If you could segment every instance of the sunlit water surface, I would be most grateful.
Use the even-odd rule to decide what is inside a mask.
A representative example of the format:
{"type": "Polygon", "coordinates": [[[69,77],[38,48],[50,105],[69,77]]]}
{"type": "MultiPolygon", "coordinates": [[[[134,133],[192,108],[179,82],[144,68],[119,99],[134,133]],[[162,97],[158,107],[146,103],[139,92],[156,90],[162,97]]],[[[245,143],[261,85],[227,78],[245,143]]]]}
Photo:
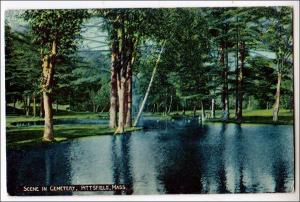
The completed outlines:
{"type": "Polygon", "coordinates": [[[200,124],[194,120],[166,121],[149,120],[142,122],[147,129],[124,135],[110,136],[96,136],[76,139],[43,147],[18,150],[7,150],[7,156],[8,192],[13,195],[34,194],[17,191],[17,187],[25,185],[67,185],[90,184],[126,184],[128,189],[124,191],[104,192],[64,192],[59,194],[165,194],[218,193],[273,192],[290,192],[294,190],[294,160],[293,127],[285,125],[244,125],[240,126],[235,124],[200,124]]]}

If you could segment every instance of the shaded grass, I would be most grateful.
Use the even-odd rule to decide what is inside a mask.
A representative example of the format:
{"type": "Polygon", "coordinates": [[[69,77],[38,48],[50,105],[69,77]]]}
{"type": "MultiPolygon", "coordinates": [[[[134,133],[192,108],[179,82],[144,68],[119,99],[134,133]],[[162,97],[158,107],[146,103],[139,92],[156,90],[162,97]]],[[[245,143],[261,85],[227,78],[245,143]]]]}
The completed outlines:
{"type": "MultiPolygon", "coordinates": [[[[54,125],[55,137],[55,143],[71,139],[91,136],[110,135],[114,135],[115,129],[106,126],[100,125],[54,125]]],[[[19,128],[15,128],[7,129],[6,136],[7,148],[19,148],[25,146],[35,146],[45,144],[53,144],[51,143],[46,143],[42,141],[43,130],[43,126],[28,126],[30,127],[19,128]]],[[[130,127],[132,128],[125,128],[125,133],[137,130],[141,130],[143,128],[136,128],[130,127]]]]}
{"type": "MultiPolygon", "coordinates": [[[[52,117],[56,120],[62,120],[60,119],[68,120],[89,119],[107,119],[108,117],[108,113],[106,112],[101,113],[82,112],[77,112],[66,111],[59,113],[55,113],[54,117],[52,117]]],[[[21,115],[18,116],[14,115],[8,115],[10,116],[6,116],[6,127],[13,127],[12,124],[12,123],[19,122],[26,122],[43,121],[44,119],[40,117],[36,117],[21,115]]]]}

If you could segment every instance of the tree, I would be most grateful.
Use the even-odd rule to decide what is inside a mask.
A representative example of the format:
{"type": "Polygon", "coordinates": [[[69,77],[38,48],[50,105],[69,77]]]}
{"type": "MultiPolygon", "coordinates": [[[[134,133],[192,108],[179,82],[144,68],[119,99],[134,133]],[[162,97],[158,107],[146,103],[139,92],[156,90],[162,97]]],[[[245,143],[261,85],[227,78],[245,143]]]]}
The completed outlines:
{"type": "MultiPolygon", "coordinates": [[[[215,49],[217,49],[219,53],[219,61],[216,65],[221,67],[221,92],[222,114],[222,119],[226,121],[228,120],[230,115],[229,108],[229,61],[228,63],[229,57],[229,49],[231,48],[232,44],[230,40],[232,37],[232,30],[231,25],[229,20],[230,16],[229,17],[227,13],[229,9],[225,8],[217,8],[209,11],[207,15],[213,15],[213,19],[210,22],[210,26],[209,30],[211,39],[212,37],[212,42],[211,46],[215,49]]],[[[214,108],[214,100],[212,100],[212,108],[214,108]]]]}
{"type": "Polygon", "coordinates": [[[293,47],[293,39],[292,12],[292,8],[288,7],[274,7],[265,15],[270,18],[265,22],[265,26],[263,29],[264,33],[263,38],[270,49],[275,52],[276,58],[274,62],[276,66],[275,68],[277,75],[277,80],[275,98],[275,102],[273,106],[273,121],[278,121],[278,117],[280,105],[281,89],[282,80],[283,76],[291,74],[292,59],[293,47]]]}
{"type": "MultiPolygon", "coordinates": [[[[16,105],[17,100],[23,100],[24,113],[28,116],[30,112],[31,97],[34,101],[36,96],[39,92],[38,85],[38,80],[40,73],[38,68],[40,61],[38,54],[37,47],[32,45],[30,42],[32,40],[32,36],[28,33],[12,32],[10,27],[6,23],[5,30],[5,36],[6,44],[5,42],[6,72],[6,97],[7,103],[12,102],[14,103],[14,110],[16,110],[15,103],[16,105]]],[[[36,110],[35,108],[35,104],[33,104],[33,115],[36,110]]]]}
{"type": "Polygon", "coordinates": [[[106,22],[106,28],[109,34],[109,38],[112,55],[111,64],[111,79],[110,114],[110,127],[114,127],[118,126],[116,133],[123,133],[125,125],[127,126],[131,126],[132,103],[132,70],[134,62],[136,59],[136,55],[138,46],[142,41],[151,38],[154,34],[158,35],[159,31],[156,30],[159,26],[159,23],[163,21],[163,17],[160,13],[161,9],[107,9],[99,11],[99,12],[106,22]],[[117,107],[118,105],[118,124],[116,123],[117,107]]]}
{"type": "Polygon", "coordinates": [[[157,60],[153,69],[152,75],[147,89],[140,108],[135,121],[133,126],[136,127],[138,123],[144,108],[148,97],[150,92],[151,86],[152,88],[152,83],[153,83],[156,72],[161,59],[161,56],[163,52],[165,44],[166,41],[163,42],[163,43],[159,54],[157,60]]]}
{"type": "Polygon", "coordinates": [[[230,22],[231,30],[232,49],[236,52],[235,60],[236,64],[235,75],[235,80],[236,108],[236,118],[237,122],[241,123],[243,118],[243,102],[245,93],[244,78],[245,69],[248,59],[250,59],[249,50],[257,47],[260,42],[260,35],[258,19],[261,17],[260,12],[265,8],[248,9],[244,8],[235,8],[226,10],[226,15],[229,15],[228,21],[230,22]]]}
{"type": "Polygon", "coordinates": [[[43,94],[43,100],[45,115],[45,124],[43,138],[44,141],[54,141],[53,122],[52,96],[54,80],[53,80],[56,61],[57,56],[67,54],[75,49],[77,40],[80,33],[81,24],[84,18],[88,17],[87,11],[81,10],[65,10],[27,10],[24,14],[24,19],[28,21],[33,34],[35,38],[35,42],[40,46],[42,57],[42,64],[43,72],[41,86],[43,94]]]}

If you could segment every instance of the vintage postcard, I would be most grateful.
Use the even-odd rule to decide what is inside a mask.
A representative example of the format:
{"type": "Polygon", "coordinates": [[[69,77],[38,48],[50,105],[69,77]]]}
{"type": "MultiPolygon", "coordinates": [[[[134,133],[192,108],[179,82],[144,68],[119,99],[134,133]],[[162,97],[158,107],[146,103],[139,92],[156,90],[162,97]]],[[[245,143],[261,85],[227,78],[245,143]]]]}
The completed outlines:
{"type": "Polygon", "coordinates": [[[295,58],[295,40],[299,40],[299,33],[295,35],[295,19],[300,7],[291,2],[287,4],[248,5],[229,2],[224,5],[217,2],[211,5],[194,2],[190,4],[159,3],[115,4],[104,3],[87,5],[82,1],[80,7],[57,5],[50,2],[49,6],[9,7],[3,11],[3,31],[1,78],[4,85],[1,90],[3,115],[1,124],[5,124],[1,133],[1,146],[5,148],[5,190],[8,197],[28,196],[109,195],[207,195],[212,194],[230,196],[245,193],[253,194],[280,193],[290,194],[295,197],[297,180],[296,173],[298,131],[299,93],[295,72],[299,72],[299,59],[295,58]]]}

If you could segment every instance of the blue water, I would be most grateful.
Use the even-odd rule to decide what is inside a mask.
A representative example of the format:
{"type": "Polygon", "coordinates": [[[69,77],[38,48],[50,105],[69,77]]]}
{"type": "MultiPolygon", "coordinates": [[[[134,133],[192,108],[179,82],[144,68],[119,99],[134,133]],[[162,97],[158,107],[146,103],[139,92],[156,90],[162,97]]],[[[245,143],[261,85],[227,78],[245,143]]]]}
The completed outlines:
{"type": "Polygon", "coordinates": [[[142,123],[148,129],[124,135],[112,136],[96,136],[76,139],[56,144],[35,148],[28,148],[20,150],[8,150],[7,158],[8,174],[8,185],[9,193],[13,195],[34,194],[18,192],[17,187],[25,185],[64,185],[87,184],[125,184],[129,188],[125,191],[105,192],[64,192],[59,194],[167,194],[218,193],[246,193],[269,192],[290,192],[294,190],[294,156],[293,127],[285,125],[244,125],[240,126],[235,124],[199,124],[193,120],[163,121],[149,120],[142,123]]]}

